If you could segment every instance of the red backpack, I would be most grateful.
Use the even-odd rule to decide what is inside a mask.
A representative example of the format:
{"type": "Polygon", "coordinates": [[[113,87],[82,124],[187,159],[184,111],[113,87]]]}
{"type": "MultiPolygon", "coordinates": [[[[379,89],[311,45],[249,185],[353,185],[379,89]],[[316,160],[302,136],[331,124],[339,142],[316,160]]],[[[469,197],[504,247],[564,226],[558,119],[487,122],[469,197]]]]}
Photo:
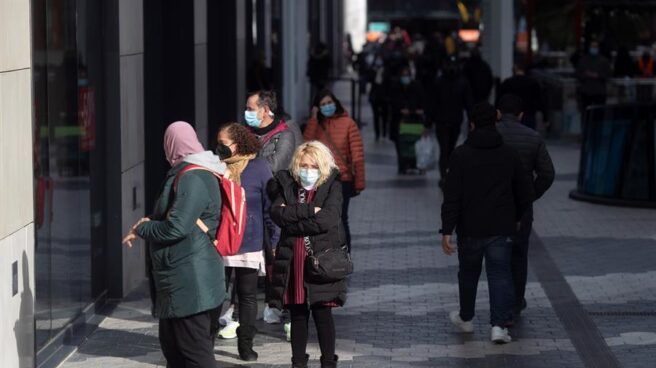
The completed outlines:
{"type": "Polygon", "coordinates": [[[215,235],[210,234],[207,226],[200,218],[195,222],[199,228],[210,237],[216,249],[222,257],[237,254],[241,245],[244,234],[246,219],[246,197],[244,189],[236,183],[210,170],[198,165],[190,164],[183,168],[175,177],[173,187],[175,192],[179,178],[185,173],[194,170],[204,170],[213,174],[218,180],[221,193],[221,205],[220,222],[215,235]]]}

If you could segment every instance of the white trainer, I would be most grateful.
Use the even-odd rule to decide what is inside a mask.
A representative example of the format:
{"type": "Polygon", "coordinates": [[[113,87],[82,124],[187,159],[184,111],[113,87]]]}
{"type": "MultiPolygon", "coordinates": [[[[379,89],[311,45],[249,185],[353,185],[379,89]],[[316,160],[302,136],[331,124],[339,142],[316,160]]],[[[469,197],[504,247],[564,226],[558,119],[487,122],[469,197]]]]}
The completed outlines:
{"type": "Polygon", "coordinates": [[[450,320],[453,324],[460,331],[458,332],[471,333],[474,331],[473,321],[463,321],[460,316],[458,311],[452,311],[449,315],[450,320]]]}
{"type": "Polygon", "coordinates": [[[491,329],[491,341],[494,343],[499,344],[503,344],[511,342],[512,340],[511,336],[510,336],[507,328],[503,328],[498,326],[493,326],[491,329]]]}
{"type": "Polygon", "coordinates": [[[223,339],[232,339],[237,338],[237,332],[236,334],[237,329],[240,325],[239,322],[234,321],[230,321],[226,326],[219,331],[219,337],[223,339]]]}

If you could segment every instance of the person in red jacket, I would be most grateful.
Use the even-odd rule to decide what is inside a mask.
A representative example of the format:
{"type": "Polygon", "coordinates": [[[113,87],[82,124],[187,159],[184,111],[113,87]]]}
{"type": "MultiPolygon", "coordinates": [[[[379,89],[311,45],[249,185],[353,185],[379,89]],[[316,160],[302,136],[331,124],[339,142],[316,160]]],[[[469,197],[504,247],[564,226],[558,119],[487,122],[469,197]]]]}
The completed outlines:
{"type": "Polygon", "coordinates": [[[348,222],[348,210],[350,198],[356,196],[365,189],[365,170],[363,142],[357,124],[350,118],[340,102],[330,90],[323,90],[315,97],[310,117],[303,136],[306,141],[317,140],[329,147],[339,169],[343,192],[343,200],[342,219],[346,235],[349,252],[351,247],[351,237],[348,222]]]}

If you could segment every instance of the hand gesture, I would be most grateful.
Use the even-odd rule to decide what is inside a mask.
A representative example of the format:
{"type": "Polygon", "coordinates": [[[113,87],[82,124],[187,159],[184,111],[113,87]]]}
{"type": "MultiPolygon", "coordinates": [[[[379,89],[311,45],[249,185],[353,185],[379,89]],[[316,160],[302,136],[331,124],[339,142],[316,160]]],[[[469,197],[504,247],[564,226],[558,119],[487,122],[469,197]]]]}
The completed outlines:
{"type": "Polygon", "coordinates": [[[313,106],[311,110],[311,116],[313,119],[317,119],[318,115],[319,109],[317,106],[313,106]]]}
{"type": "Polygon", "coordinates": [[[127,244],[130,249],[133,245],[132,242],[138,238],[138,234],[136,232],[136,228],[141,224],[151,220],[147,217],[143,217],[145,218],[142,218],[136,223],[132,226],[127,235],[123,238],[122,243],[123,244],[127,244]]]}

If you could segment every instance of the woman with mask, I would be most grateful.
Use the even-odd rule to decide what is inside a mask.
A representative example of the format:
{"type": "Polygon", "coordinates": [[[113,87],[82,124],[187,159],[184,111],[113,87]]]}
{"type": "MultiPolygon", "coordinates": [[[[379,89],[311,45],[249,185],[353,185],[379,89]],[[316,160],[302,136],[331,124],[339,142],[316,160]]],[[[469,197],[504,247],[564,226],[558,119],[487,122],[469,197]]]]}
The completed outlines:
{"type": "Polygon", "coordinates": [[[224,257],[224,261],[226,269],[226,280],[229,280],[234,270],[235,276],[235,282],[233,287],[236,291],[239,305],[239,326],[236,330],[238,341],[238,352],[241,359],[245,361],[257,361],[258,355],[253,349],[253,339],[256,332],[255,323],[257,312],[257,299],[256,301],[258,275],[265,275],[265,264],[263,248],[266,228],[271,236],[271,243],[276,245],[281,230],[271,221],[269,214],[270,202],[266,192],[266,184],[273,177],[267,162],[261,158],[255,158],[261,146],[256,137],[245,127],[236,123],[231,123],[221,129],[218,135],[219,147],[217,151],[222,152],[222,160],[228,165],[229,173],[229,179],[240,184],[246,193],[247,217],[244,237],[238,254],[224,257]],[[224,157],[225,153],[229,153],[230,157],[224,157]]]}
{"type": "Polygon", "coordinates": [[[309,357],[306,353],[308,337],[308,321],[311,313],[315,323],[321,352],[321,367],[325,368],[336,367],[335,343],[336,335],[331,308],[343,305],[346,299],[346,279],[330,283],[314,283],[305,277],[305,262],[308,248],[316,255],[328,249],[342,247],[346,241],[340,217],[342,209],[342,191],[338,168],[328,148],[320,142],[312,141],[302,144],[295,152],[290,169],[279,172],[269,184],[268,192],[272,200],[271,217],[282,229],[281,239],[276,250],[276,257],[274,263],[270,303],[279,308],[285,305],[290,312],[291,324],[292,366],[296,368],[307,367],[309,357]]]}
{"type": "Polygon", "coordinates": [[[159,340],[168,367],[185,367],[190,366],[208,368],[216,366],[214,355],[214,337],[216,333],[221,305],[225,299],[224,274],[224,265],[210,238],[197,224],[198,220],[202,221],[212,234],[216,232],[220,220],[221,196],[219,185],[214,173],[225,174],[225,167],[213,153],[203,149],[192,126],[185,122],[175,122],[167,128],[164,138],[164,148],[167,160],[171,166],[163,185],[153,213],[133,226],[123,241],[129,245],[138,237],[148,241],[147,252],[153,316],[159,319],[159,340]],[[192,170],[182,173],[183,169],[192,163],[203,167],[203,170],[192,170]]]}
{"type": "Polygon", "coordinates": [[[330,90],[322,90],[315,98],[310,117],[304,133],[305,141],[318,140],[329,148],[340,171],[343,193],[342,219],[346,235],[347,244],[350,252],[351,242],[350,228],[348,222],[348,210],[351,198],[357,195],[365,189],[365,168],[363,142],[357,124],[348,116],[341,103],[330,90]]]}

